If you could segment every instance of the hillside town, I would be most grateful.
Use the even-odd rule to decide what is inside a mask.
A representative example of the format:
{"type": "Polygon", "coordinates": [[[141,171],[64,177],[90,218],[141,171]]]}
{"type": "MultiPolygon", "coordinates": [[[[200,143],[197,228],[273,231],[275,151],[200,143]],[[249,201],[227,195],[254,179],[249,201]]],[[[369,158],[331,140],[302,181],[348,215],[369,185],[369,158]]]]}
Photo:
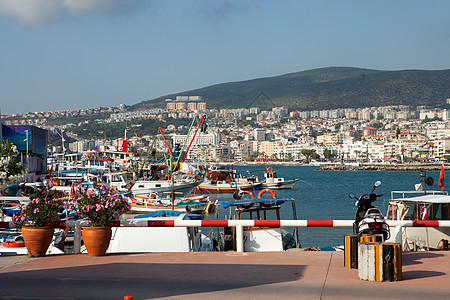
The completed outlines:
{"type": "Polygon", "coordinates": [[[126,129],[121,140],[126,139],[128,149],[132,149],[137,153],[147,153],[152,148],[159,152],[167,152],[167,145],[156,135],[139,135],[133,133],[134,128],[139,127],[139,120],[148,119],[164,120],[165,118],[182,119],[193,119],[205,115],[207,129],[196,132],[192,131],[189,137],[183,134],[190,125],[176,126],[168,123],[162,130],[166,138],[171,141],[170,147],[181,145],[196,135],[187,157],[191,162],[214,162],[273,161],[307,163],[322,163],[326,162],[367,164],[417,162],[433,162],[445,160],[450,156],[450,110],[425,107],[414,107],[403,105],[393,106],[304,111],[290,110],[285,107],[275,107],[267,111],[257,107],[232,109],[207,109],[207,102],[202,100],[202,96],[178,96],[175,100],[167,99],[164,107],[138,111],[128,111],[125,105],[115,107],[32,113],[2,116],[3,126],[35,126],[59,134],[65,131],[67,135],[75,138],[74,142],[64,144],[64,136],[60,145],[54,145],[48,154],[65,152],[70,153],[81,153],[98,149],[117,147],[118,140],[107,140],[99,136],[98,139],[84,140],[70,134],[70,129],[78,124],[48,125],[48,119],[69,116],[83,116],[100,114],[105,117],[86,122],[110,123],[127,122],[134,123],[126,129]],[[156,138],[159,142],[153,143],[156,138]]]}

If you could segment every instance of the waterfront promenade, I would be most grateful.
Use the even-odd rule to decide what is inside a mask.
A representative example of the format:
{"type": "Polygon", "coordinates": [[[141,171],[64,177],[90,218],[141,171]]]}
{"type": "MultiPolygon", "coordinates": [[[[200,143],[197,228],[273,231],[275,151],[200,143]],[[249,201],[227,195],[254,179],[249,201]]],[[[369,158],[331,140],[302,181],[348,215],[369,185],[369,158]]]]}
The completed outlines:
{"type": "Polygon", "coordinates": [[[403,254],[403,280],[396,282],[366,282],[358,279],[358,270],[344,268],[343,252],[319,252],[289,251],[278,253],[195,252],[185,253],[155,253],[108,255],[101,257],[91,257],[86,254],[49,256],[41,258],[29,258],[25,256],[0,257],[0,280],[2,284],[0,299],[123,299],[127,294],[139,299],[331,299],[450,299],[450,252],[412,252],[403,254]]]}

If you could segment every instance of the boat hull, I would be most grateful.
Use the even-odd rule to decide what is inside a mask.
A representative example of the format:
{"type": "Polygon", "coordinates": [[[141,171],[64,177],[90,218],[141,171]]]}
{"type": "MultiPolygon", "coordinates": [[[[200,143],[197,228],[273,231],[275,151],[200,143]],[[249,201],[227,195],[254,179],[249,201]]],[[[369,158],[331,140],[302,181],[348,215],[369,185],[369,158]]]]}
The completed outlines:
{"type": "MultiPolygon", "coordinates": [[[[156,193],[160,195],[167,194],[172,192],[172,181],[136,181],[136,182],[131,189],[131,191],[134,195],[143,196],[148,196],[149,194],[156,193]]],[[[173,185],[173,190],[177,195],[183,197],[188,197],[192,192],[195,188],[201,184],[201,181],[197,181],[195,182],[183,183],[179,183],[175,182],[173,185]],[[178,194],[182,192],[182,195],[178,194]]]]}
{"type": "Polygon", "coordinates": [[[233,182],[229,183],[217,184],[201,184],[192,192],[197,193],[233,193],[237,191],[238,190],[251,190],[253,185],[249,184],[237,184],[233,182]]]}
{"type": "Polygon", "coordinates": [[[277,182],[271,183],[263,182],[261,186],[262,188],[277,189],[293,189],[295,184],[298,180],[299,179],[292,179],[292,180],[277,182]]]}
{"type": "MultiPolygon", "coordinates": [[[[408,250],[415,250],[419,248],[427,248],[438,249],[441,244],[441,240],[450,240],[450,228],[426,227],[404,227],[402,232],[403,238],[403,249],[408,250]]],[[[391,227],[391,236],[388,242],[394,242],[395,236],[395,227],[391,227]]]]}

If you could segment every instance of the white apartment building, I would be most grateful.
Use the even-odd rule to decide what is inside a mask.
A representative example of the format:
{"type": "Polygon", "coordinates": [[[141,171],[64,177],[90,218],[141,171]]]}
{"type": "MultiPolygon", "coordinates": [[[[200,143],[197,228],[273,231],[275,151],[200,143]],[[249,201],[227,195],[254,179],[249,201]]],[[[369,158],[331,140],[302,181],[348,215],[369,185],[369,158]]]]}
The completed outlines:
{"type": "MultiPolygon", "coordinates": [[[[219,145],[220,141],[220,134],[218,133],[212,133],[206,134],[199,132],[198,131],[193,142],[192,141],[192,145],[196,145],[200,146],[207,145],[215,146],[219,145]]],[[[174,145],[178,144],[183,145],[187,137],[187,135],[173,135],[172,138],[173,145],[174,145]]],[[[187,140],[189,144],[195,132],[192,132],[187,140]]]]}
{"type": "Polygon", "coordinates": [[[323,134],[325,135],[321,135],[317,136],[316,141],[319,144],[336,144],[337,142],[337,134],[323,134]]]}
{"type": "Polygon", "coordinates": [[[261,128],[258,128],[254,129],[254,137],[256,141],[264,141],[266,138],[266,129],[261,128]]]}

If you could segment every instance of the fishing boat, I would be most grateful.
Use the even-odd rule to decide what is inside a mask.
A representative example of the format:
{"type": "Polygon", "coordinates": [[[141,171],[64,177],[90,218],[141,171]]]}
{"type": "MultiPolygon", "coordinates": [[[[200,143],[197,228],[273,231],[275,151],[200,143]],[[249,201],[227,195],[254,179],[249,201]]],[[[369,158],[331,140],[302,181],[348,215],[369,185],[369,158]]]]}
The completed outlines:
{"type": "MultiPolygon", "coordinates": [[[[427,193],[415,191],[393,191],[389,203],[386,218],[388,220],[410,220],[414,221],[431,220],[450,220],[450,196],[440,191],[427,191],[427,193]]],[[[450,228],[432,227],[402,227],[402,241],[403,249],[408,250],[415,250],[419,248],[434,249],[443,249],[450,239],[450,228]]],[[[393,242],[395,237],[394,227],[391,227],[391,236],[388,242],[393,242]]]]}
{"type": "Polygon", "coordinates": [[[198,187],[202,182],[202,180],[197,180],[194,176],[192,179],[188,180],[137,180],[132,187],[131,191],[134,195],[143,196],[148,196],[154,193],[160,194],[173,192],[178,193],[182,193],[183,197],[186,197],[190,195],[194,189],[198,187]]]}
{"type": "Polygon", "coordinates": [[[211,213],[215,211],[217,203],[217,199],[215,202],[211,201],[207,195],[202,195],[186,197],[177,197],[172,201],[170,194],[165,197],[161,197],[155,193],[147,197],[132,195],[128,195],[130,206],[130,212],[133,213],[152,212],[166,210],[172,210],[181,212],[198,213],[211,213]]]}
{"type": "Polygon", "coordinates": [[[264,173],[265,178],[262,183],[261,187],[263,188],[276,189],[293,189],[295,184],[298,180],[298,178],[293,179],[289,180],[286,180],[283,178],[278,177],[276,171],[274,171],[272,167],[268,167],[264,173]]]}
{"type": "Polygon", "coordinates": [[[209,180],[211,181],[204,182],[198,185],[193,191],[193,193],[233,193],[240,190],[251,190],[253,186],[251,183],[230,181],[231,182],[223,181],[219,181],[209,180]]]}
{"type": "Polygon", "coordinates": [[[224,180],[228,177],[230,177],[233,172],[233,171],[230,166],[231,165],[214,165],[207,168],[206,169],[206,177],[212,180],[224,180]]]}
{"type": "MultiPolygon", "coordinates": [[[[286,203],[291,203],[293,219],[297,219],[294,199],[290,198],[281,199],[276,197],[276,193],[269,189],[262,189],[256,198],[250,191],[241,191],[239,194],[239,200],[221,203],[224,209],[230,209],[230,216],[232,216],[233,208],[236,214],[233,218],[237,220],[242,220],[246,219],[255,220],[280,220],[280,210],[282,205],[286,203]],[[271,198],[264,198],[261,196],[267,192],[273,197],[271,198]]],[[[292,248],[299,248],[300,246],[298,235],[298,229],[294,228],[293,234],[283,228],[253,227],[244,227],[244,252],[250,252],[273,251],[283,251],[292,248]]],[[[225,228],[223,236],[224,243],[223,250],[236,250],[236,235],[233,228],[225,228]]]]}

